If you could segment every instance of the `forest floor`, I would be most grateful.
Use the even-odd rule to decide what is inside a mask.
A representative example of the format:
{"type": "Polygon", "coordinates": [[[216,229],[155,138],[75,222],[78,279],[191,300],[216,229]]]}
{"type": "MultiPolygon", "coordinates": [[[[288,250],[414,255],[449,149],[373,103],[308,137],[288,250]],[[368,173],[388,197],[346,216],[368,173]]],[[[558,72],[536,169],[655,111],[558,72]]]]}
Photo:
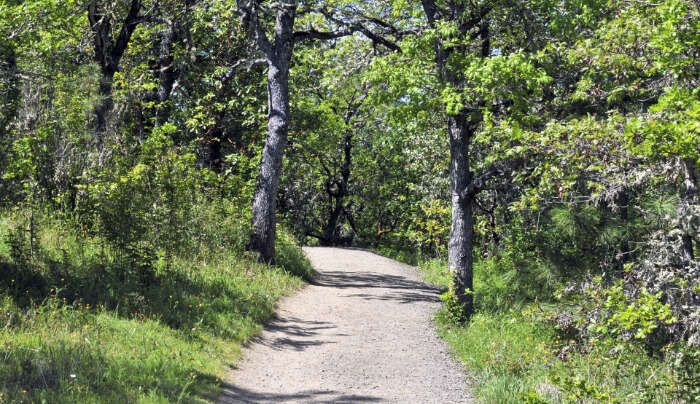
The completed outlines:
{"type": "Polygon", "coordinates": [[[275,318],[245,350],[240,366],[231,372],[219,403],[364,402],[468,403],[472,401],[462,368],[449,356],[447,344],[438,337],[433,320],[434,314],[439,307],[438,290],[422,282],[416,269],[364,250],[314,247],[304,249],[318,274],[315,280],[296,295],[283,300],[275,318]]]}

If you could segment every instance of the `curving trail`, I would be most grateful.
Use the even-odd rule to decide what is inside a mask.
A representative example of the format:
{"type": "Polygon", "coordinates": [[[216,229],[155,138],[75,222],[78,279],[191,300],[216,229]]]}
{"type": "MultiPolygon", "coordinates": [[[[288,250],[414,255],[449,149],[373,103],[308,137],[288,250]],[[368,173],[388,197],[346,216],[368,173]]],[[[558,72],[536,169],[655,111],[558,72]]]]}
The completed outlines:
{"type": "Polygon", "coordinates": [[[304,248],[318,274],[316,281],[297,294],[284,300],[279,308],[277,317],[245,351],[241,365],[229,375],[230,384],[225,385],[220,403],[432,403],[470,403],[471,399],[462,369],[447,353],[447,346],[435,333],[432,317],[438,306],[438,291],[420,281],[416,269],[364,250],[332,248],[304,248]]]}

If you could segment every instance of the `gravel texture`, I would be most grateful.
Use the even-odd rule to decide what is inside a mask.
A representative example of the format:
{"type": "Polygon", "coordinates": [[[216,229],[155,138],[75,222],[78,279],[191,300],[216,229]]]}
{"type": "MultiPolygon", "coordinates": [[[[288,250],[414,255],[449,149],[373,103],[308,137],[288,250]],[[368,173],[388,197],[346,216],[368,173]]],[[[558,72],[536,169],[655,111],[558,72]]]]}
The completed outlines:
{"type": "Polygon", "coordinates": [[[432,318],[439,305],[439,291],[421,282],[415,269],[364,250],[333,248],[304,248],[318,274],[317,280],[297,294],[282,301],[277,318],[267,325],[261,335],[246,348],[239,368],[231,372],[219,403],[319,403],[323,402],[352,403],[390,402],[395,403],[472,403],[462,368],[448,355],[446,345],[436,334],[432,318]]]}

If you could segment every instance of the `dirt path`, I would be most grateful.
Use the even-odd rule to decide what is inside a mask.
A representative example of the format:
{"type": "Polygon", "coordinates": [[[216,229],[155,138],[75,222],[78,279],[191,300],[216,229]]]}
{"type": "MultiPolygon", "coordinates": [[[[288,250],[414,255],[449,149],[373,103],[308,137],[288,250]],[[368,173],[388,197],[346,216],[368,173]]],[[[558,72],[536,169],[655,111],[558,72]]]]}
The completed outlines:
{"type": "Polygon", "coordinates": [[[261,336],[246,349],[241,366],[230,374],[231,385],[226,385],[219,403],[310,403],[329,402],[462,403],[471,402],[461,368],[446,354],[447,346],[435,333],[432,317],[438,306],[438,291],[421,282],[414,268],[363,250],[330,248],[304,248],[319,276],[316,281],[298,294],[283,301],[278,312],[278,318],[267,326],[261,336]]]}

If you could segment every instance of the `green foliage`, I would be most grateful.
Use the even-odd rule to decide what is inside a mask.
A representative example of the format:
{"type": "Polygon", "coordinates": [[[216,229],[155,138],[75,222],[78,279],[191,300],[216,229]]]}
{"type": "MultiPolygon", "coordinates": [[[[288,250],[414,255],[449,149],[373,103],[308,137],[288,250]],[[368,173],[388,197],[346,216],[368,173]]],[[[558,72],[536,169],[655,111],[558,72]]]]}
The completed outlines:
{"type": "Polygon", "coordinates": [[[671,363],[674,371],[678,379],[678,384],[676,390],[676,394],[679,398],[688,402],[697,402],[700,398],[700,348],[696,347],[689,347],[682,345],[671,348],[671,363]]]}
{"type": "Polygon", "coordinates": [[[279,230],[276,245],[276,255],[275,260],[276,264],[292,275],[296,276],[308,281],[313,280],[314,273],[310,262],[303,252],[298,246],[298,242],[290,233],[283,229],[279,230]]]}
{"type": "Polygon", "coordinates": [[[576,375],[575,377],[557,378],[559,377],[554,378],[554,382],[561,386],[567,393],[566,396],[567,401],[576,402],[586,400],[595,400],[596,402],[607,403],[614,403],[619,401],[615,398],[611,398],[610,394],[604,391],[592,384],[587,383],[585,379],[576,375]]]}
{"type": "MultiPolygon", "coordinates": [[[[441,320],[446,323],[455,325],[462,324],[468,319],[464,311],[464,308],[454,290],[454,286],[451,284],[447,291],[441,294],[439,298],[443,303],[443,309],[440,314],[441,320]]],[[[472,291],[467,291],[467,293],[472,293],[472,291]]]]}
{"type": "Polygon", "coordinates": [[[619,281],[608,288],[600,288],[601,278],[596,278],[593,282],[594,286],[587,289],[587,304],[592,306],[584,306],[584,310],[593,311],[597,314],[586,315],[587,319],[594,318],[589,328],[595,335],[619,341],[623,336],[632,336],[636,339],[643,340],[649,336],[661,323],[670,324],[676,321],[668,305],[662,303],[660,299],[662,292],[651,294],[646,289],[642,289],[640,295],[633,299],[627,297],[623,288],[623,281],[619,281]]]}
{"type": "Polygon", "coordinates": [[[441,313],[436,317],[440,328],[440,333],[447,341],[474,380],[474,393],[478,401],[485,402],[513,403],[530,402],[534,403],[579,402],[624,402],[628,403],[657,402],[668,402],[679,397],[692,386],[697,386],[696,382],[683,384],[681,375],[670,364],[659,358],[651,358],[643,350],[632,348],[622,351],[615,350],[609,345],[576,349],[568,339],[564,339],[554,331],[547,319],[547,311],[551,306],[539,306],[535,304],[503,312],[479,312],[464,326],[454,327],[441,313]]]}
{"type": "MultiPolygon", "coordinates": [[[[240,61],[253,57],[232,1],[149,2],[114,75],[108,129],[96,140],[91,118],[105,77],[95,62],[92,34],[82,1],[0,1],[0,194],[1,318],[7,318],[0,373],[11,375],[0,391],[18,401],[115,401],[124,393],[129,401],[196,401],[199,389],[208,390],[223,361],[203,347],[229,352],[228,341],[243,341],[269,314],[274,301],[299,283],[293,275],[309,280],[314,275],[294,240],[363,245],[423,268],[426,279],[447,291],[438,321],[460,357],[478,374],[477,394],[489,402],[697,400],[698,276],[697,249],[700,94],[697,88],[700,20],[696,3],[686,0],[639,1],[595,0],[469,3],[437,1],[442,17],[431,25],[419,1],[398,0],[387,3],[334,1],[320,5],[338,18],[332,23],[305,2],[296,24],[304,30],[337,31],[339,22],[366,19],[367,27],[399,44],[402,52],[391,52],[359,35],[323,42],[297,42],[292,67],[290,133],[279,196],[280,218],[291,231],[279,230],[276,267],[260,265],[244,252],[266,118],[266,86],[262,67],[241,68],[240,61]],[[463,113],[470,162],[456,174],[496,172],[473,201],[475,320],[459,328],[462,318],[445,263],[450,238],[450,154],[445,119],[463,113]],[[175,365],[162,362],[167,355],[187,357],[175,365]],[[566,285],[565,300],[553,303],[554,293],[566,285]],[[128,341],[126,360],[119,356],[119,340],[128,341]],[[82,370],[73,381],[68,363],[82,370]]],[[[115,22],[125,13],[125,2],[109,1],[102,4],[115,22]]]]}
{"type": "MultiPolygon", "coordinates": [[[[476,263],[475,284],[477,302],[486,302],[466,325],[460,325],[449,310],[449,299],[436,316],[441,334],[450,344],[476,382],[474,393],[480,401],[505,403],[578,401],[615,402],[664,402],[681,397],[690,402],[697,389],[697,379],[693,377],[697,372],[697,349],[667,346],[665,355],[651,356],[637,344],[609,338],[612,334],[609,330],[601,334],[609,337],[592,344],[577,342],[569,329],[551,322],[561,308],[554,303],[499,304],[504,290],[490,285],[492,275],[484,275],[488,264],[480,261],[476,263]]],[[[608,314],[613,316],[608,323],[635,335],[642,329],[647,334],[655,329],[655,324],[670,320],[668,307],[660,303],[657,296],[644,292],[639,299],[628,302],[620,288],[612,288],[603,292],[608,314]]],[[[421,263],[420,268],[424,279],[433,284],[444,287],[450,283],[450,277],[446,264],[438,260],[421,263]]],[[[592,327],[602,323],[597,321],[592,327]]]]}
{"type": "Polygon", "coordinates": [[[225,244],[229,233],[239,231],[238,220],[212,208],[202,222],[220,230],[209,234],[209,238],[171,258],[156,257],[150,282],[144,284],[135,266],[125,267],[118,254],[98,237],[82,238],[75,230],[48,217],[41,220],[37,258],[30,264],[12,257],[11,250],[27,251],[26,240],[18,239],[15,218],[3,215],[1,251],[10,253],[0,255],[0,316],[7,325],[0,332],[3,360],[0,371],[4,375],[0,385],[3,400],[23,402],[47,401],[52,402],[107,402],[123,400],[154,402],[178,401],[205,402],[215,399],[220,379],[237,356],[240,345],[259,330],[259,324],[271,317],[276,300],[300,287],[301,281],[289,273],[309,274],[310,266],[292,240],[283,236],[279,250],[286,253],[280,261],[284,268],[267,266],[244,258],[236,243],[225,244]]]}
{"type": "Polygon", "coordinates": [[[679,88],[667,88],[657,103],[650,108],[650,115],[633,120],[627,126],[626,131],[629,137],[632,151],[637,154],[654,159],[679,157],[696,161],[700,161],[700,119],[700,89],[691,90],[679,88]]]}

